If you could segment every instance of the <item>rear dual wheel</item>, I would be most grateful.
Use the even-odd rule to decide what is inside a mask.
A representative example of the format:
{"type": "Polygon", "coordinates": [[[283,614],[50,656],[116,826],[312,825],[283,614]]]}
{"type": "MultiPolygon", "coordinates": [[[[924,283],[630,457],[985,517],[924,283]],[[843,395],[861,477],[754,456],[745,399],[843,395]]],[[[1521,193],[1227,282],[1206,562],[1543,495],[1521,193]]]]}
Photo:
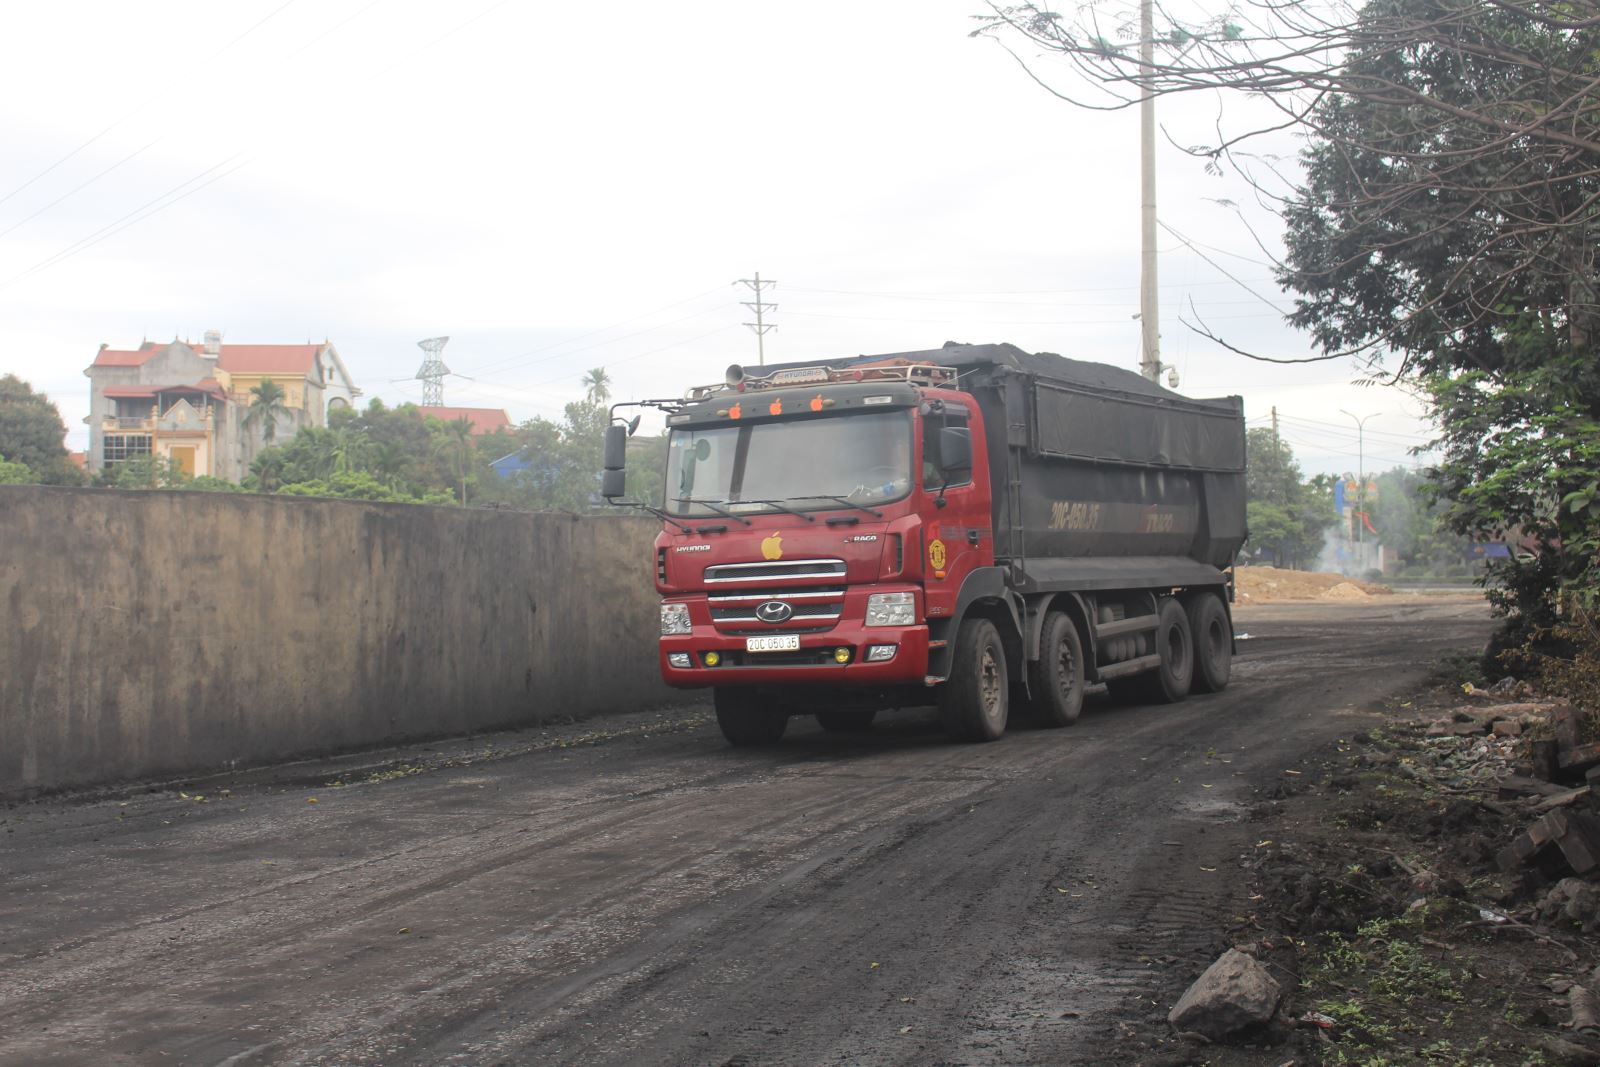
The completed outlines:
{"type": "Polygon", "coordinates": [[[1071,618],[1064,613],[1052,612],[1046,617],[1041,634],[1040,659],[1029,667],[1030,707],[1044,726],[1063,727],[1076,722],[1081,713],[1084,698],[1085,672],[1081,638],[1071,618]]]}
{"type": "Polygon", "coordinates": [[[1194,645],[1194,668],[1191,690],[1199,693],[1219,692],[1226,688],[1231,676],[1232,631],[1231,623],[1221,598],[1215,594],[1207,593],[1193,599],[1188,603],[1187,614],[1194,645]]]}
{"type": "Polygon", "coordinates": [[[1114,697],[1124,703],[1175,703],[1184,700],[1190,689],[1194,668],[1194,651],[1188,613],[1177,600],[1169,598],[1162,602],[1155,634],[1155,651],[1161,660],[1153,670],[1128,678],[1114,680],[1108,685],[1114,697]]]}

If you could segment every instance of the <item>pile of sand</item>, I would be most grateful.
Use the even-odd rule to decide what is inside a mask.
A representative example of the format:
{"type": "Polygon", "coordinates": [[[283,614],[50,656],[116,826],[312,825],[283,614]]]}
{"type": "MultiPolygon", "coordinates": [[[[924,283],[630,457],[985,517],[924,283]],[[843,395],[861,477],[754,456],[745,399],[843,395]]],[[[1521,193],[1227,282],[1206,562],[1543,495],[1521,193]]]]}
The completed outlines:
{"type": "Polygon", "coordinates": [[[1388,587],[1329,573],[1282,570],[1268,566],[1239,567],[1235,572],[1236,588],[1240,602],[1281,600],[1328,599],[1341,600],[1356,600],[1392,592],[1388,587]]]}

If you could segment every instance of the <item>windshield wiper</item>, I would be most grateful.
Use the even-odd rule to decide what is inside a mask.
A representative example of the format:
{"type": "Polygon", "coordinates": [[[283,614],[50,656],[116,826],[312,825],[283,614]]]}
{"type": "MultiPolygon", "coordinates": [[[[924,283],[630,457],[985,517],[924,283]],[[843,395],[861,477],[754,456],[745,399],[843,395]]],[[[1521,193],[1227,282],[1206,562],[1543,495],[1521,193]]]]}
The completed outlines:
{"type": "Polygon", "coordinates": [[[799,494],[787,499],[822,499],[834,501],[846,507],[862,510],[875,517],[882,518],[884,513],[860,503],[852,501],[845,497],[818,493],[820,494],[799,494]]]}
{"type": "Polygon", "coordinates": [[[703,506],[708,508],[723,516],[740,522],[748,526],[753,525],[751,521],[736,513],[720,507],[721,501],[715,501],[692,498],[680,498],[681,502],[703,506]]]}
{"type": "Polygon", "coordinates": [[[815,517],[809,514],[790,507],[778,500],[763,499],[740,501],[741,503],[769,505],[783,512],[799,516],[810,522],[816,522],[815,517]]]}

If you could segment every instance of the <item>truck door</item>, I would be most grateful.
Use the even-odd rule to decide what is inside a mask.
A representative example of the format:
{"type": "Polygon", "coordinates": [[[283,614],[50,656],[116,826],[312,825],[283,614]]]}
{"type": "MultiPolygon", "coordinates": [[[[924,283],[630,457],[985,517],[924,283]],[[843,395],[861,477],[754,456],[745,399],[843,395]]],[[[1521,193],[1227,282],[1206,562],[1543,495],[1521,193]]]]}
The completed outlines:
{"type": "Polygon", "coordinates": [[[970,412],[963,404],[946,401],[932,401],[923,412],[920,473],[921,487],[931,501],[939,497],[942,484],[945,507],[927,506],[924,531],[927,610],[929,618],[950,617],[963,580],[973,568],[992,565],[994,548],[989,493],[974,478],[974,468],[984,463],[983,441],[974,439],[972,449],[973,465],[960,468],[947,468],[939,451],[940,432],[946,428],[972,429],[970,412]]]}

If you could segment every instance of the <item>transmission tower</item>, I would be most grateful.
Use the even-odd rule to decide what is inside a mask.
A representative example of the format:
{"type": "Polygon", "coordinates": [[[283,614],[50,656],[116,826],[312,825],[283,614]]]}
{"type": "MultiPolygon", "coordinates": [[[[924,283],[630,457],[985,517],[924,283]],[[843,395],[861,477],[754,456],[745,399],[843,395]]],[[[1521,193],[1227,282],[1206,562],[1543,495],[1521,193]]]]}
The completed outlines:
{"type": "Polygon", "coordinates": [[[415,377],[423,382],[423,406],[443,406],[443,378],[451,373],[440,357],[440,353],[450,339],[447,335],[418,341],[418,346],[425,354],[424,360],[415,377]]]}
{"type": "Polygon", "coordinates": [[[733,284],[743,284],[751,289],[755,297],[754,301],[741,303],[754,311],[756,321],[743,324],[752,329],[758,339],[758,363],[764,366],[764,336],[766,332],[777,328],[777,324],[767,323],[764,318],[764,312],[775,310],[779,305],[763,302],[762,295],[764,289],[777,286],[775,280],[763,280],[757,271],[752,279],[739,279],[733,284]]]}

